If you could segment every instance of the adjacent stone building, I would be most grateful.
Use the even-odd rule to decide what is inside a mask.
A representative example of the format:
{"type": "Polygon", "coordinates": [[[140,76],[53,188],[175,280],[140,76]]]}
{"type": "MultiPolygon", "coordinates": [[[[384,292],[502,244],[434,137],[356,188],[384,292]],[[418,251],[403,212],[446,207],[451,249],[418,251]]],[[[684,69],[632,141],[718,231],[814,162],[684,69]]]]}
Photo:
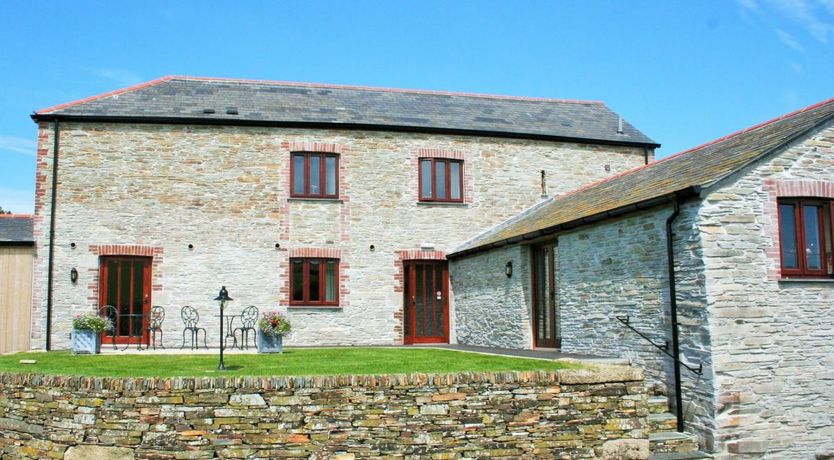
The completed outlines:
{"type": "Polygon", "coordinates": [[[454,341],[454,293],[449,290],[446,254],[466,240],[544,199],[651,161],[656,144],[599,102],[555,100],[318,85],[176,77],[167,77],[135,87],[42,110],[33,115],[39,126],[35,223],[37,253],[32,321],[32,347],[67,348],[73,315],[114,305],[118,310],[117,341],[147,342],[147,310],[158,305],[165,308],[164,343],[169,347],[183,344],[182,306],[193,306],[200,315],[198,326],[207,328],[208,345],[219,343],[217,292],[225,284],[234,300],[227,313],[238,314],[246,306],[286,311],[295,329],[286,342],[293,345],[371,345],[454,341]]]}
{"type": "Polygon", "coordinates": [[[834,219],[834,103],[833,99],[551,199],[469,241],[450,254],[458,340],[465,343],[526,348],[555,343],[564,351],[625,357],[645,367],[647,376],[678,399],[679,427],[699,433],[703,448],[722,458],[827,458],[834,454],[834,277],[832,226],[834,219]],[[512,276],[498,275],[511,266],[512,276]],[[672,355],[681,357],[677,369],[672,355]]]}

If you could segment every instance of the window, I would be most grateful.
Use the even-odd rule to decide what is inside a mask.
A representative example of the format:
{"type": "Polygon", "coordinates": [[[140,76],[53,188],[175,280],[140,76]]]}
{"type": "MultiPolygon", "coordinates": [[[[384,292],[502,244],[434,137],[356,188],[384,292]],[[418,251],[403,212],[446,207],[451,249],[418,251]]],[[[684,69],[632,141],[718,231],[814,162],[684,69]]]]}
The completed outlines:
{"type": "Polygon", "coordinates": [[[290,274],[291,294],[290,305],[317,306],[338,306],[338,283],[339,279],[338,268],[339,263],[338,259],[313,258],[290,258],[291,267],[290,274]]]}
{"type": "Polygon", "coordinates": [[[419,160],[420,164],[419,171],[419,193],[420,201],[463,202],[462,183],[463,185],[463,161],[453,160],[429,158],[423,158],[419,160]]]}
{"type": "Polygon", "coordinates": [[[783,277],[827,277],[829,273],[829,264],[831,260],[831,254],[826,252],[832,247],[831,228],[831,214],[832,202],[828,200],[800,199],[785,199],[778,202],[780,240],[781,269],[783,277]]]}
{"type": "Polygon", "coordinates": [[[307,153],[293,153],[291,164],[291,196],[296,197],[325,198],[338,198],[338,156],[331,154],[307,153]]]}

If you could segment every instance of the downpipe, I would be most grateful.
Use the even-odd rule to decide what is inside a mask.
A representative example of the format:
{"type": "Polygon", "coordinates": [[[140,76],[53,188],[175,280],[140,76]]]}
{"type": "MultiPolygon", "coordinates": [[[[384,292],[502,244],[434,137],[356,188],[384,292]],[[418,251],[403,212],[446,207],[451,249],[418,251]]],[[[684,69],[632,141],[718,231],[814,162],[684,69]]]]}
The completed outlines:
{"type": "Polygon", "coordinates": [[[54,135],[53,133],[53,160],[52,171],[50,217],[49,246],[49,250],[47,276],[47,294],[46,317],[46,334],[45,347],[46,351],[51,351],[52,313],[53,306],[54,258],[55,227],[56,215],[56,206],[57,184],[59,137],[59,122],[56,118],[53,122],[54,135]]]}
{"type": "Polygon", "coordinates": [[[672,214],[667,218],[665,223],[667,250],[667,257],[669,288],[672,343],[672,349],[674,373],[675,400],[677,424],[677,432],[684,432],[684,423],[681,387],[680,353],[679,346],[676,291],[673,245],[673,240],[674,234],[672,229],[672,225],[674,221],[680,213],[680,206],[677,198],[672,198],[673,210],[672,214]]]}

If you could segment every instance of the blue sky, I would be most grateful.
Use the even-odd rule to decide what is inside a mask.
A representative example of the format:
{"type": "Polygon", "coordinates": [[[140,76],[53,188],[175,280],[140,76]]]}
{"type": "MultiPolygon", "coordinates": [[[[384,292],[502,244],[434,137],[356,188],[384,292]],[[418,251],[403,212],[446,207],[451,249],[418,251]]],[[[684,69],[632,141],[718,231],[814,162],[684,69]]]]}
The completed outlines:
{"type": "Polygon", "coordinates": [[[616,1],[303,1],[60,1],[0,0],[0,207],[17,212],[31,213],[34,190],[36,128],[29,116],[34,110],[172,74],[313,82],[561,98],[601,100],[661,144],[661,157],[834,96],[834,0],[616,1]]]}

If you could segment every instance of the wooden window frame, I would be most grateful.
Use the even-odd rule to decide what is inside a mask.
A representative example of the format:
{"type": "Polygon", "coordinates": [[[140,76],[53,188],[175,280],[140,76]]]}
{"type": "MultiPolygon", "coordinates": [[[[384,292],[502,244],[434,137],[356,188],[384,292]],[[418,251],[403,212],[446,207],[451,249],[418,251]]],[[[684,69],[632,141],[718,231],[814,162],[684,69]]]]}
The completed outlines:
{"type": "Polygon", "coordinates": [[[834,216],[832,216],[832,200],[808,198],[779,198],[777,202],[777,212],[779,235],[779,253],[781,274],[783,278],[830,278],[828,269],[834,262],[829,257],[827,250],[831,245],[830,236],[825,233],[826,220],[834,234],[834,216]],[[807,264],[807,259],[805,251],[806,241],[803,206],[818,206],[818,230],[820,237],[820,246],[821,258],[823,267],[819,269],[808,269],[807,264]],[[783,239],[782,234],[782,217],[779,209],[780,205],[793,205],[795,227],[794,230],[796,237],[798,268],[785,268],[782,256],[783,239]]]}
{"type": "Polygon", "coordinates": [[[289,306],[317,307],[338,307],[340,295],[340,259],[335,258],[317,257],[291,257],[289,260],[289,306]],[[310,261],[321,261],[322,269],[320,273],[319,294],[319,301],[313,301],[309,300],[309,273],[310,261]],[[326,290],[325,271],[326,263],[330,261],[335,261],[335,272],[334,276],[335,288],[335,299],[332,301],[326,301],[326,290]],[[300,260],[302,263],[302,300],[294,300],[294,276],[293,263],[300,260]]]}
{"type": "Polygon", "coordinates": [[[315,152],[291,152],[290,161],[290,196],[294,198],[335,199],[339,197],[340,178],[339,177],[339,154],[315,152]],[[319,188],[322,193],[316,194],[310,193],[310,157],[319,157],[319,188]],[[335,158],[335,194],[326,194],[326,158],[335,158]],[[303,193],[296,193],[295,188],[295,163],[294,158],[301,155],[304,159],[304,168],[303,177],[304,189],[303,193]]]}
{"type": "Polygon", "coordinates": [[[464,175],[464,160],[445,158],[424,157],[418,159],[418,197],[420,202],[439,202],[460,203],[464,202],[464,175]],[[445,182],[446,198],[437,198],[436,165],[439,161],[445,163],[445,182]],[[422,161],[430,161],[431,165],[431,197],[424,197],[422,188],[423,178],[422,161]],[[460,197],[455,199],[451,198],[451,163],[459,164],[460,197]]]}

